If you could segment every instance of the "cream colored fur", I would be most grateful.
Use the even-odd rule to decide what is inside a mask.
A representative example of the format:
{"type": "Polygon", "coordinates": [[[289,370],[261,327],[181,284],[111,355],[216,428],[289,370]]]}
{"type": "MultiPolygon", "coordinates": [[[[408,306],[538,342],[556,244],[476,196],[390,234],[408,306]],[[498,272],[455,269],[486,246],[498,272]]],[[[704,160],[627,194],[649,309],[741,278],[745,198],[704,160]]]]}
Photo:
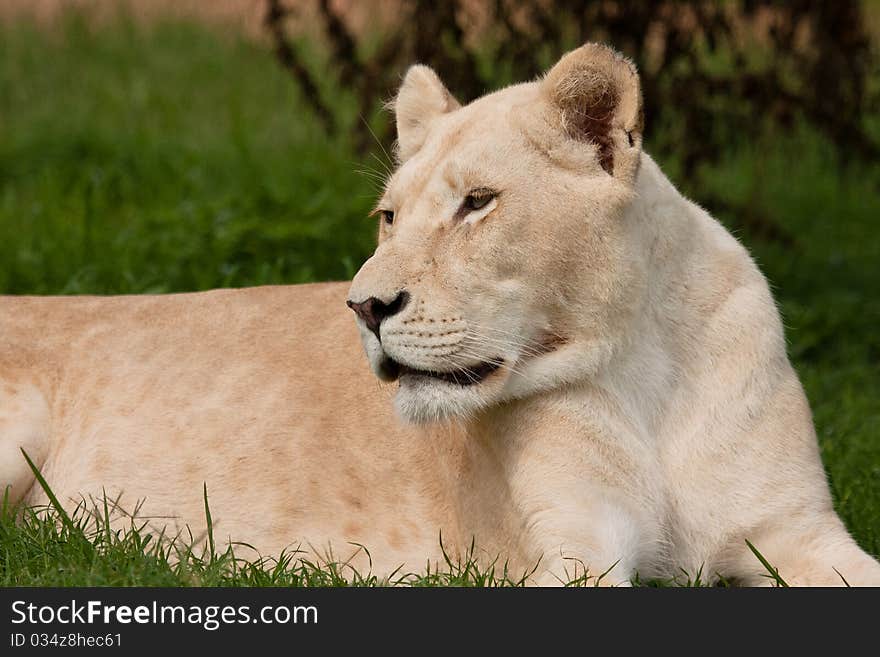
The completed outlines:
{"type": "Polygon", "coordinates": [[[352,282],[144,297],[0,298],[0,479],[29,504],[44,501],[17,449],[24,446],[66,503],[105,492],[123,508],[135,508],[156,526],[190,527],[197,536],[204,526],[202,483],[206,482],[218,538],[250,542],[266,555],[297,547],[344,560],[366,545],[377,573],[414,570],[442,560],[439,535],[453,558],[475,541],[480,560],[507,559],[512,572],[527,572],[540,560],[531,581],[552,584],[584,566],[613,585],[639,577],[719,574],[752,585],[768,581],[744,540],[754,543],[791,584],[842,584],[835,568],[852,584],[880,584],[880,565],[855,545],[833,510],[805,396],[786,355],[782,326],[766,282],[743,247],[704,211],[680,195],[641,147],[641,101],[636,69],[608,48],[588,45],[564,57],[542,80],[507,88],[461,108],[430,69],[418,65],[408,72],[396,101],[401,161],[378,207],[395,213],[392,225],[381,219],[379,247],[352,282]],[[417,370],[444,372],[500,362],[484,380],[469,387],[406,371],[394,385],[377,382],[361,354],[362,343],[375,374],[394,379],[388,359],[417,370]],[[389,304],[403,289],[410,295],[406,306],[380,324],[381,341],[343,305],[375,298],[389,304]],[[472,190],[491,190],[487,205],[471,212],[461,206],[472,190]]]}

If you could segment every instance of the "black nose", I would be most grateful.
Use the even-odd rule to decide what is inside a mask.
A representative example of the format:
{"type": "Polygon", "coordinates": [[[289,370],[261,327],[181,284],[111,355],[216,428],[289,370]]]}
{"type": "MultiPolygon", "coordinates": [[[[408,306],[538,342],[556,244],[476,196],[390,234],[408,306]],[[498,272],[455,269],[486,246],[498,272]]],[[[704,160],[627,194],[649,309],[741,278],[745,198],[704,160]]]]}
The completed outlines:
{"type": "Polygon", "coordinates": [[[345,303],[364,321],[368,329],[375,334],[377,338],[381,340],[379,328],[383,320],[400,312],[404,309],[409,300],[409,293],[401,290],[391,302],[386,303],[375,297],[371,297],[362,302],[354,302],[349,300],[345,303]]]}

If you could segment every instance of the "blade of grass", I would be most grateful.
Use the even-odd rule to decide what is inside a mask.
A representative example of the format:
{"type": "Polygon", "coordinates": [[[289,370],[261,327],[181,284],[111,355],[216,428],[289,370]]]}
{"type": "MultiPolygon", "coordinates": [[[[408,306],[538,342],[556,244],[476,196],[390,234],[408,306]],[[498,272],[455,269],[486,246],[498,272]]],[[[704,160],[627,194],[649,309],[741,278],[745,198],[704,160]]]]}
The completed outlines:
{"type": "Polygon", "coordinates": [[[49,499],[52,506],[58,514],[66,528],[71,532],[75,532],[76,528],[71,519],[62,506],[37,467],[23,448],[19,448],[35,477],[43,490],[49,499]]]}
{"type": "Polygon", "coordinates": [[[843,582],[846,587],[850,589],[851,586],[843,575],[836,569],[837,568],[832,566],[832,568],[835,572],[840,578],[843,582]]]}
{"type": "Polygon", "coordinates": [[[203,490],[207,530],[207,535],[210,554],[210,560],[213,561],[215,557],[215,547],[212,516],[210,512],[208,498],[206,482],[203,482],[203,490]]]}
{"type": "Polygon", "coordinates": [[[9,515],[11,511],[10,494],[11,489],[11,485],[7,485],[4,489],[2,508],[0,511],[0,519],[5,520],[9,515]]]}
{"type": "Polygon", "coordinates": [[[769,577],[773,579],[778,586],[788,588],[789,584],[781,577],[777,569],[770,564],[767,560],[747,538],[745,541],[748,547],[769,573],[769,577]]]}

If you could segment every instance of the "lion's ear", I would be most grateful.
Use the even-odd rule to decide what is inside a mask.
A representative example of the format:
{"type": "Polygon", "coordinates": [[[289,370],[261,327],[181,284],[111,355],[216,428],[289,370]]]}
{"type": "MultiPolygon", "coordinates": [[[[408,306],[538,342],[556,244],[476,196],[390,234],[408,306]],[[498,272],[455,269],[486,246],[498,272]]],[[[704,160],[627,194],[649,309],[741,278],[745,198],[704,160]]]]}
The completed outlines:
{"type": "Polygon", "coordinates": [[[417,152],[424,143],[433,120],[443,114],[459,108],[459,103],[449,92],[433,69],[424,65],[414,65],[408,69],[397,95],[393,103],[393,109],[395,114],[398,140],[398,157],[402,163],[417,152]]]}
{"type": "Polygon", "coordinates": [[[641,88],[637,70],[632,62],[611,48],[600,44],[589,43],[563,56],[547,74],[542,83],[544,91],[554,111],[554,121],[570,138],[591,143],[596,147],[600,166],[611,175],[633,180],[637,169],[642,140],[643,116],[641,88]]]}

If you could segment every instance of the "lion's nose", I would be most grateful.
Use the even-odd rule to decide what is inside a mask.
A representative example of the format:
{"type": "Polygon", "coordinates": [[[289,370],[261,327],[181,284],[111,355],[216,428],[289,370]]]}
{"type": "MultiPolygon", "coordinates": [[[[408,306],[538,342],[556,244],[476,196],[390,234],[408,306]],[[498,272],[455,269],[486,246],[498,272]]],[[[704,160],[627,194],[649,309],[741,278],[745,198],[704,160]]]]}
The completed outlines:
{"type": "Polygon", "coordinates": [[[386,303],[375,297],[371,297],[362,302],[356,302],[349,300],[346,303],[376,336],[380,341],[380,324],[387,318],[401,312],[409,301],[409,293],[401,290],[392,301],[386,303]]]}

